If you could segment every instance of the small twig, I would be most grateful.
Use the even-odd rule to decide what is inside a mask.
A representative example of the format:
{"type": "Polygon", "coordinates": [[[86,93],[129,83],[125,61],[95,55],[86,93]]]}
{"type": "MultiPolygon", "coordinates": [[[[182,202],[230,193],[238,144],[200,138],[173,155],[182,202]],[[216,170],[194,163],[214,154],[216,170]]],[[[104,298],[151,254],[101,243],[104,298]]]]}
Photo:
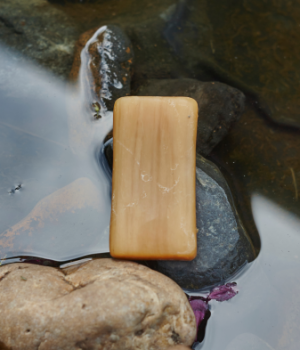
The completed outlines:
{"type": "Polygon", "coordinates": [[[296,179],[295,174],[293,168],[290,168],[290,169],[292,176],[293,182],[295,189],[295,198],[297,202],[298,199],[298,191],[296,179]]]}

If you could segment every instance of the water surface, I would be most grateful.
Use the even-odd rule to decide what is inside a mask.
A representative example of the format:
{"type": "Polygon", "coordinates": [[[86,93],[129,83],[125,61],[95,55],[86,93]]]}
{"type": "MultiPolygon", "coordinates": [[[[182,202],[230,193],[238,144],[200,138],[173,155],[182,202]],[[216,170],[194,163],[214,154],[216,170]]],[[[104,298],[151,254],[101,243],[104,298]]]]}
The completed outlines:
{"type": "Polygon", "coordinates": [[[203,350],[261,350],[298,349],[300,341],[299,325],[300,321],[300,306],[299,302],[300,288],[300,279],[299,275],[300,263],[300,220],[288,212],[262,197],[255,197],[252,202],[254,216],[260,235],[262,243],[260,254],[255,261],[248,265],[240,275],[234,279],[240,292],[233,298],[224,302],[211,301],[211,316],[208,321],[204,341],[196,348],[203,350]]]}
{"type": "Polygon", "coordinates": [[[81,99],[82,94],[80,90],[71,90],[50,75],[32,66],[15,53],[0,48],[0,61],[2,77],[6,78],[1,86],[0,95],[1,112],[0,117],[0,253],[1,259],[19,256],[35,256],[60,261],[67,260],[81,256],[109,251],[110,194],[111,190],[110,175],[102,149],[102,142],[107,133],[112,127],[112,113],[108,113],[102,118],[98,120],[93,119],[90,111],[81,99]]]}

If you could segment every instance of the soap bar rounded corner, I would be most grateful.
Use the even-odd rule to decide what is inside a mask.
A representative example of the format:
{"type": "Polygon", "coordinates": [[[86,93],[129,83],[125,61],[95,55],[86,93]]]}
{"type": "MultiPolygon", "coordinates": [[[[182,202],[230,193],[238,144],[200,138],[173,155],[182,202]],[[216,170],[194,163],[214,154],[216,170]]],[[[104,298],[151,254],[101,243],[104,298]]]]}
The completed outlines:
{"type": "Polygon", "coordinates": [[[118,107],[121,102],[122,104],[122,100],[126,99],[127,98],[131,96],[124,96],[119,98],[115,101],[113,111],[114,113],[115,111],[118,107]]]}
{"type": "Polygon", "coordinates": [[[118,252],[115,252],[115,249],[112,249],[113,243],[112,244],[110,240],[109,248],[109,252],[111,257],[115,259],[123,259],[123,258],[119,256],[121,255],[118,255],[118,252]]]}
{"type": "Polygon", "coordinates": [[[198,102],[194,99],[190,97],[188,97],[182,96],[184,97],[179,97],[186,100],[190,102],[188,103],[190,103],[194,104],[197,111],[198,113],[198,102]]]}
{"type": "Polygon", "coordinates": [[[190,261],[194,260],[197,256],[197,247],[193,252],[192,251],[187,259],[184,260],[189,261],[190,261]]]}

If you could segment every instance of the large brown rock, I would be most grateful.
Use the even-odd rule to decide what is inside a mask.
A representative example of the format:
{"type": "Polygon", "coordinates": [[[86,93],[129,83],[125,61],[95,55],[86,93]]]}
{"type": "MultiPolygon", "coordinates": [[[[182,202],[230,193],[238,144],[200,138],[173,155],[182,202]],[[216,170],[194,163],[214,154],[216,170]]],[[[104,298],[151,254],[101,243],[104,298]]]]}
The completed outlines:
{"type": "Polygon", "coordinates": [[[191,345],[195,338],[196,330],[194,314],[184,293],[172,280],[144,266],[131,262],[108,259],[98,259],[86,263],[78,268],[59,270],[51,267],[28,264],[16,264],[6,265],[0,268],[0,348],[13,350],[18,349],[26,350],[89,349],[165,349],[175,344],[191,345]]]}

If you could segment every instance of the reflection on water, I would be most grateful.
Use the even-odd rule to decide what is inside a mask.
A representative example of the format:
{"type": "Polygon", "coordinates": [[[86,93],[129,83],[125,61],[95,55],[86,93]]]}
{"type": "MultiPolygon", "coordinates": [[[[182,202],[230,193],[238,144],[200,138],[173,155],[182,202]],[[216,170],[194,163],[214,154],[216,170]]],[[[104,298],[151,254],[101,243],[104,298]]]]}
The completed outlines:
{"type": "Polygon", "coordinates": [[[212,316],[208,322],[204,342],[197,347],[202,350],[271,350],[284,349],[295,350],[299,348],[300,340],[299,326],[300,322],[300,307],[299,303],[300,287],[299,271],[300,267],[300,220],[261,197],[254,197],[252,203],[255,221],[261,237],[262,245],[258,258],[246,268],[240,276],[235,279],[239,290],[238,295],[228,301],[220,303],[211,300],[211,310],[212,316]]]}
{"type": "Polygon", "coordinates": [[[0,64],[2,68],[0,74],[7,77],[5,85],[0,87],[0,102],[1,106],[0,123],[0,259],[18,256],[37,256],[49,259],[62,261],[80,256],[108,251],[111,182],[105,159],[101,148],[104,137],[112,127],[112,113],[108,112],[104,117],[98,120],[92,120],[86,109],[82,108],[81,93],[76,91],[69,91],[66,87],[44,72],[35,69],[27,63],[19,64],[17,55],[0,50],[0,64]]]}

